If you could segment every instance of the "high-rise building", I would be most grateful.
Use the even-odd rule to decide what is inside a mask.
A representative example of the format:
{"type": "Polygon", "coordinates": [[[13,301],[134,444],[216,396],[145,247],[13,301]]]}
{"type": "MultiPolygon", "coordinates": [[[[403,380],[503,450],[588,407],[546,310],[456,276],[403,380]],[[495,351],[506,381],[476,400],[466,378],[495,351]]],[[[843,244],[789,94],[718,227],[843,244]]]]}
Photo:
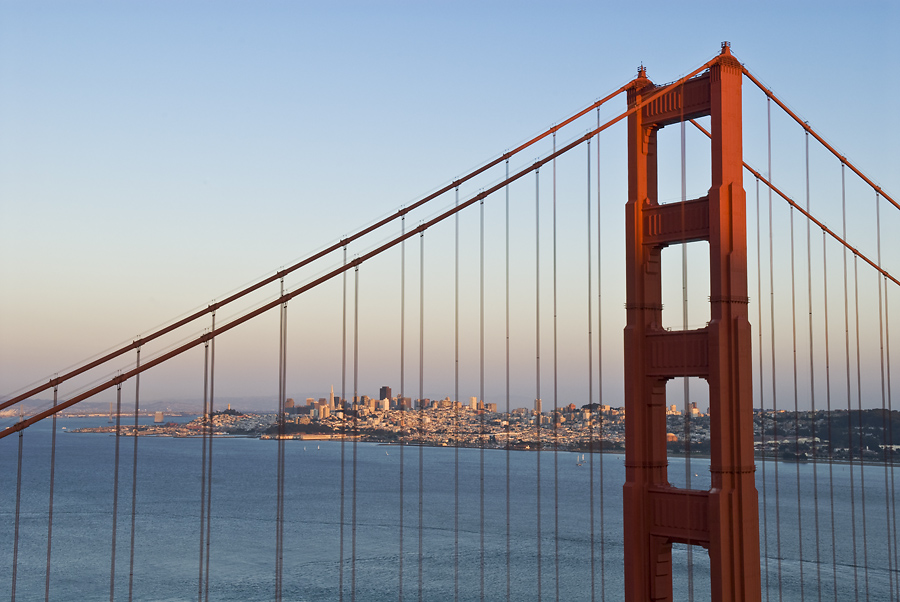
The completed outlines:
{"type": "Polygon", "coordinates": [[[392,394],[391,387],[387,386],[382,386],[379,390],[379,399],[382,400],[386,399],[391,400],[392,394]]]}
{"type": "Polygon", "coordinates": [[[538,399],[535,399],[535,403],[534,408],[535,412],[539,414],[542,413],[542,401],[540,398],[536,398],[538,399]]]}

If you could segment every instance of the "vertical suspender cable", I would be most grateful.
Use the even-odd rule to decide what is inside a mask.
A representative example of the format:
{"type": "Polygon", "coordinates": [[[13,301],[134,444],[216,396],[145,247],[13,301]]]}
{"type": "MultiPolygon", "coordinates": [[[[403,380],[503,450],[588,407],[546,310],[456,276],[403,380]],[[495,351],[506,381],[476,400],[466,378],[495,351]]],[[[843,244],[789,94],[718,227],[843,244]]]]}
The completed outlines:
{"type": "Polygon", "coordinates": [[[480,496],[479,507],[480,524],[479,528],[480,538],[480,600],[485,600],[485,508],[484,497],[485,491],[484,448],[485,426],[484,374],[484,197],[479,201],[480,219],[479,265],[479,373],[480,425],[479,448],[479,468],[480,472],[479,491],[480,496]]]}
{"type": "Polygon", "coordinates": [[[586,220],[587,228],[587,296],[588,300],[587,309],[588,358],[588,398],[589,418],[588,422],[589,436],[588,444],[589,462],[589,511],[590,549],[591,601],[595,601],[595,558],[594,541],[595,537],[594,526],[593,487],[593,406],[593,345],[592,322],[593,306],[592,281],[591,208],[592,199],[591,190],[591,140],[588,140],[586,145],[587,153],[587,216],[586,220]]]}
{"type": "MultiPolygon", "coordinates": [[[[346,269],[342,275],[342,341],[341,364],[341,380],[340,397],[337,410],[341,417],[341,459],[340,482],[340,510],[339,543],[339,600],[343,602],[344,564],[344,551],[345,501],[345,469],[347,412],[345,412],[346,386],[346,326],[347,318],[346,314],[347,298],[347,274],[346,269]]],[[[346,243],[343,247],[343,266],[347,265],[347,246],[346,243]]]]}
{"type": "Polygon", "coordinates": [[[790,238],[791,294],[792,355],[793,371],[794,417],[794,443],[797,496],[797,518],[799,557],[799,579],[800,601],[804,600],[804,592],[803,567],[804,563],[803,550],[803,539],[800,472],[800,424],[798,382],[797,347],[796,305],[794,227],[794,207],[790,206],[790,238]]]}
{"type": "MultiPolygon", "coordinates": [[[[279,378],[277,414],[277,443],[276,450],[277,454],[276,511],[276,564],[275,568],[276,576],[275,598],[276,602],[280,602],[282,598],[283,584],[283,550],[284,528],[284,450],[285,418],[286,376],[286,303],[281,303],[280,310],[279,357],[279,378]]],[[[284,296],[284,281],[281,277],[280,284],[280,296],[284,296]]]]}
{"type": "Polygon", "coordinates": [[[862,513],[862,531],[863,553],[864,579],[866,595],[866,600],[869,600],[869,583],[867,541],[867,528],[864,463],[863,452],[864,448],[863,435],[863,414],[861,400],[861,375],[860,352],[859,317],[858,270],[858,256],[854,253],[854,303],[855,313],[857,392],[859,431],[860,459],[860,490],[862,513]]]}
{"type": "Polygon", "coordinates": [[[424,394],[424,230],[420,234],[420,258],[419,265],[420,269],[419,280],[420,287],[419,296],[419,390],[418,426],[419,434],[418,460],[418,601],[422,602],[424,593],[423,570],[424,549],[423,545],[424,523],[423,519],[424,501],[424,418],[425,407],[424,394]]]}
{"type": "Polygon", "coordinates": [[[15,602],[16,595],[19,534],[22,470],[23,444],[23,439],[24,429],[19,431],[18,442],[17,476],[16,487],[15,521],[14,526],[14,539],[12,569],[11,582],[11,602],[15,602]]]}
{"type": "MultiPolygon", "coordinates": [[[[555,601],[559,602],[559,517],[558,472],[558,423],[559,419],[558,400],[558,374],[557,367],[558,363],[557,342],[557,230],[556,207],[556,157],[552,162],[553,177],[552,182],[552,198],[553,213],[552,217],[553,235],[553,276],[552,280],[553,292],[553,430],[554,442],[553,446],[554,468],[554,549],[555,601]]],[[[556,132],[553,136],[553,151],[556,151],[556,132]]]]}
{"type": "MultiPolygon", "coordinates": [[[[597,224],[597,286],[598,310],[597,336],[598,344],[597,363],[598,375],[597,398],[600,409],[600,421],[597,435],[600,446],[599,466],[600,488],[599,500],[600,520],[600,578],[601,602],[605,602],[605,523],[604,490],[603,417],[603,385],[602,352],[603,347],[602,338],[602,231],[600,179],[600,162],[599,133],[597,139],[597,224]]],[[[593,468],[593,449],[590,458],[590,487],[591,507],[593,512],[594,477],[593,468]]],[[[593,428],[593,422],[594,410],[591,408],[589,425],[593,428]]],[[[597,112],[597,122],[599,130],[600,118],[600,112],[598,107],[597,112]]],[[[594,435],[592,431],[591,436],[592,443],[594,435]]]]}
{"type": "Polygon", "coordinates": [[[542,406],[540,396],[541,392],[540,383],[541,379],[540,366],[540,242],[539,167],[535,172],[535,233],[536,260],[535,297],[536,311],[535,315],[536,345],[535,349],[536,367],[535,425],[537,438],[536,469],[536,486],[537,518],[536,531],[537,553],[536,557],[537,563],[537,598],[540,602],[542,597],[542,556],[541,533],[541,453],[542,449],[541,434],[542,406]]]}
{"type": "Polygon", "coordinates": [[[280,428],[280,435],[278,445],[279,462],[280,466],[279,474],[280,512],[279,526],[280,542],[278,553],[278,564],[279,586],[278,593],[280,601],[282,596],[283,586],[284,539],[285,505],[284,499],[285,485],[285,447],[284,436],[286,415],[285,411],[286,391],[288,307],[287,302],[282,305],[283,324],[282,331],[282,341],[283,357],[281,379],[281,386],[282,394],[279,400],[280,428]]]}
{"type": "Polygon", "coordinates": [[[890,420],[889,437],[888,441],[892,451],[890,458],[891,488],[891,508],[894,558],[895,562],[897,597],[900,598],[900,569],[900,553],[898,553],[897,512],[896,496],[897,488],[895,481],[895,459],[896,455],[894,435],[894,423],[892,403],[892,369],[890,348],[891,334],[889,318],[888,285],[885,277],[884,302],[885,359],[887,370],[887,407],[890,420]]]}
{"type": "MultiPolygon", "coordinates": [[[[843,264],[844,304],[845,348],[846,371],[848,424],[848,448],[850,475],[851,521],[853,556],[854,590],[855,600],[859,600],[859,594],[856,525],[855,492],[855,486],[853,464],[852,435],[853,425],[852,420],[850,358],[849,307],[848,293],[847,252],[846,247],[842,248],[843,264]]],[[[841,166],[842,200],[842,235],[845,241],[847,239],[846,224],[845,166],[842,161],[841,166]]]]}
{"type": "MultiPolygon", "coordinates": [[[[883,316],[885,312],[886,306],[882,297],[882,281],[884,277],[879,275],[878,279],[879,313],[879,353],[881,376],[882,413],[883,419],[882,423],[884,447],[885,452],[883,457],[885,476],[885,499],[888,542],[894,537],[894,547],[888,544],[888,556],[889,590],[894,598],[900,597],[900,576],[895,574],[900,560],[896,555],[896,524],[892,511],[894,504],[893,473],[893,426],[892,411],[889,394],[889,385],[886,390],[885,355],[885,333],[883,316]],[[893,591],[897,585],[896,595],[893,591]]],[[[880,194],[876,193],[876,229],[878,265],[881,265],[881,235],[880,212],[880,194]]],[[[891,367],[888,363],[888,379],[891,367]]],[[[885,281],[885,294],[887,285],[885,281]]]]}
{"type": "Polygon", "coordinates": [[[203,391],[203,401],[201,419],[202,444],[201,449],[201,487],[200,510],[199,541],[198,578],[198,602],[202,599],[204,571],[204,557],[205,513],[206,507],[205,500],[206,486],[205,482],[207,458],[207,448],[205,444],[206,428],[209,416],[208,407],[208,380],[209,358],[209,343],[207,340],[204,344],[203,391]]]}
{"type": "Polygon", "coordinates": [[[358,324],[359,304],[359,263],[354,266],[354,296],[353,359],[353,405],[352,456],[351,519],[352,523],[351,534],[351,602],[356,602],[356,562],[357,518],[357,452],[359,433],[358,425],[359,407],[358,376],[359,358],[359,328],[358,324]]]}
{"type": "Polygon", "coordinates": [[[835,602],[838,602],[837,577],[837,556],[836,552],[837,544],[835,523],[834,486],[833,468],[834,462],[833,427],[831,405],[830,354],[829,343],[828,299],[827,268],[827,235],[823,229],[823,265],[822,269],[823,277],[823,306],[824,328],[824,341],[826,384],[826,398],[828,449],[829,486],[830,504],[830,514],[832,546],[833,592],[835,602]]]}
{"type": "MultiPolygon", "coordinates": [[[[459,444],[460,429],[459,402],[459,216],[457,212],[454,216],[454,338],[454,424],[455,435],[454,456],[454,602],[459,602],[459,444]]],[[[455,189],[455,206],[458,207],[459,201],[459,190],[458,185],[455,189]]]]}
{"type": "MultiPolygon", "coordinates": [[[[776,545],[778,580],[779,602],[783,600],[782,591],[782,562],[780,528],[779,471],[778,453],[779,449],[778,434],[778,415],[776,377],[776,364],[775,349],[776,345],[775,328],[774,256],[773,243],[773,214],[772,191],[768,186],[769,247],[770,316],[772,399],[772,437],[775,456],[773,464],[775,485],[776,545]]],[[[767,98],[768,134],[768,174],[771,183],[772,180],[772,147],[771,124],[771,100],[767,98]]]]}
{"type": "MultiPolygon", "coordinates": [[[[685,365],[685,375],[683,379],[684,413],[685,488],[691,489],[692,478],[691,455],[691,446],[693,409],[690,400],[690,383],[687,374],[687,369],[685,365]]],[[[681,232],[686,233],[686,218],[685,214],[686,190],[686,123],[684,119],[684,102],[680,102],[681,110],[680,130],[681,146],[681,232]]],[[[681,245],[682,255],[682,328],[685,333],[688,329],[688,285],[687,262],[687,242],[684,238],[681,245]]],[[[687,558],[688,600],[693,602],[694,596],[693,569],[693,549],[691,545],[686,546],[687,558]]],[[[686,362],[688,356],[686,348],[684,348],[684,357],[686,362]]],[[[688,341],[684,337],[685,347],[688,341]]],[[[682,87],[682,97],[684,92],[682,87]]]]}
{"type": "MultiPolygon", "coordinates": [[[[810,397],[812,417],[811,425],[813,475],[814,525],[816,548],[816,569],[817,601],[821,602],[822,594],[819,522],[818,487],[817,412],[816,407],[813,314],[812,277],[811,238],[811,222],[806,219],[807,241],[808,299],[809,354],[810,370],[810,397]]],[[[806,211],[810,213],[809,143],[809,133],[807,130],[805,137],[806,211]]]]}
{"type": "Polygon", "coordinates": [[[764,380],[763,348],[762,305],[762,293],[761,228],[760,201],[759,187],[760,183],[759,178],[756,178],[756,220],[757,250],[758,316],[758,340],[759,388],[761,419],[761,453],[763,510],[762,517],[764,571],[766,600],[769,601],[769,564],[767,494],[766,464],[767,460],[766,437],[766,414],[764,397],[765,393],[764,380]]]}
{"type": "MultiPolygon", "coordinates": [[[[140,373],[135,374],[135,394],[133,438],[132,479],[131,517],[130,536],[129,575],[128,596],[129,602],[133,599],[134,566],[135,544],[136,498],[137,469],[138,455],[138,432],[140,381],[140,373]]],[[[136,368],[140,368],[140,346],[136,351],[136,368]]],[[[49,580],[46,594],[49,601],[49,580]]],[[[52,474],[51,476],[51,491],[52,489],[52,474]]],[[[48,563],[49,561],[49,550],[48,552],[48,563]]]]}
{"type": "MultiPolygon", "coordinates": [[[[204,594],[205,601],[209,602],[210,551],[211,521],[211,506],[213,451],[214,425],[214,388],[215,380],[214,376],[215,358],[215,320],[216,314],[214,310],[211,315],[210,360],[209,385],[209,412],[210,416],[208,446],[207,485],[206,501],[207,505],[206,518],[206,548],[204,594]]],[[[135,435],[135,451],[137,444],[135,435]]],[[[137,406],[137,395],[136,397],[136,408],[137,406]]]]}
{"type": "MultiPolygon", "coordinates": [[[[401,243],[401,305],[400,328],[400,405],[401,424],[400,439],[399,505],[398,588],[398,602],[403,602],[404,526],[404,451],[406,443],[405,406],[405,285],[405,238],[401,243]]],[[[405,214],[401,219],[401,234],[405,234],[405,214]]]]}
{"type": "Polygon", "coordinates": [[[115,433],[114,485],[113,496],[111,561],[110,580],[110,602],[113,602],[115,586],[116,545],[117,523],[118,497],[119,467],[120,447],[121,415],[121,381],[117,385],[117,391],[115,433]]]}
{"type": "MultiPolygon", "coordinates": [[[[506,463],[506,596],[507,602],[511,602],[511,535],[510,490],[510,361],[510,319],[509,315],[510,299],[510,291],[509,276],[510,272],[509,253],[509,185],[505,185],[505,329],[505,364],[506,425],[505,459],[506,463]]],[[[505,161],[506,179],[509,179],[509,159],[505,161]]]]}
{"type": "MultiPolygon", "coordinates": [[[[50,578],[53,511],[55,471],[57,416],[55,413],[52,420],[51,448],[49,489],[48,520],[47,549],[47,554],[45,584],[45,601],[49,602],[50,578]]],[[[55,407],[58,402],[58,386],[54,386],[53,393],[53,406],[55,407]]],[[[138,349],[138,356],[139,358],[140,349],[138,349]]],[[[137,418],[137,411],[135,415],[137,418]]],[[[135,435],[135,442],[137,438],[135,435]]]]}

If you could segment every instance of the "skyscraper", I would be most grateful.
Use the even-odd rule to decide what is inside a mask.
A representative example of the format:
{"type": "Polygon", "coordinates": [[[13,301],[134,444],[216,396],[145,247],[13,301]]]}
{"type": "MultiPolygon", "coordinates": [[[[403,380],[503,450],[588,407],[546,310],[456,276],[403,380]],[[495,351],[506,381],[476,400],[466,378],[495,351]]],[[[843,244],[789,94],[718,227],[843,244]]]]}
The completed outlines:
{"type": "Polygon", "coordinates": [[[391,387],[387,386],[382,386],[379,391],[379,399],[382,400],[387,399],[391,399],[392,395],[391,387]]]}

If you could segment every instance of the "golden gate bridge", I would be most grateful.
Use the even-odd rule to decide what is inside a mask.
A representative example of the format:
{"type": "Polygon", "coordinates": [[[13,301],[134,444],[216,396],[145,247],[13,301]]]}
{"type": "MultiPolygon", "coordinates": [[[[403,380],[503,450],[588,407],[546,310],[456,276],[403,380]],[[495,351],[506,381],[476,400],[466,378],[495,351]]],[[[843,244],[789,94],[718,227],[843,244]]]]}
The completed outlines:
{"type": "MultiPolygon", "coordinates": [[[[590,560],[575,589],[582,599],[673,600],[673,549],[684,549],[688,565],[686,597],[717,600],[783,599],[786,586],[799,587],[799,599],[899,599],[894,433],[890,309],[897,306],[898,256],[889,238],[900,205],[736,60],[725,42],[720,53],[676,81],[656,86],[642,66],[635,79],[544,132],[376,222],[210,305],[3,400],[5,448],[5,507],[11,599],[38,591],[49,601],[57,581],[78,582],[63,554],[78,554],[77,545],[54,546],[54,524],[69,492],[55,484],[57,457],[70,443],[57,440],[56,416],[86,400],[113,398],[115,407],[108,578],[110,600],[154,597],[135,586],[135,555],[142,545],[138,489],[154,485],[138,478],[138,465],[152,464],[137,433],[142,383],[176,361],[196,363],[203,392],[195,410],[204,418],[196,497],[190,504],[197,547],[178,561],[196,563],[196,578],[183,598],[215,600],[217,497],[213,466],[219,452],[212,423],[229,333],[278,316],[278,422],[271,519],[261,536],[274,545],[264,569],[272,583],[264,598],[310,596],[292,582],[291,549],[322,543],[296,536],[291,509],[304,482],[293,482],[284,432],[290,378],[304,367],[294,363],[288,324],[322,322],[342,348],[333,360],[341,365],[340,498],[337,557],[324,559],[335,584],[327,597],[367,599],[357,574],[360,549],[374,545],[390,550],[391,591],[403,599],[514,599],[509,557],[523,552],[512,540],[511,465],[511,383],[533,380],[534,409],[528,412],[539,451],[533,454],[534,548],[524,552],[535,563],[533,599],[560,599],[560,548],[577,544],[560,538],[559,414],[574,380],[586,408],[590,447],[581,553],[590,560]],[[462,389],[495,399],[508,436],[494,439],[506,454],[504,474],[485,472],[486,437],[479,438],[477,543],[460,536],[460,458],[458,446],[446,475],[427,468],[424,445],[402,445],[395,489],[400,520],[386,539],[364,543],[358,496],[365,493],[359,461],[360,369],[387,356],[400,380],[400,398],[413,397],[404,428],[421,434],[427,392],[448,387],[458,408],[462,389]],[[674,475],[666,446],[666,401],[683,401],[689,446],[692,396],[710,403],[709,487],[694,489],[690,452],[684,460],[684,475],[674,475]],[[594,406],[610,404],[610,381],[623,380],[626,422],[623,507],[610,508],[602,449],[606,425],[594,406]],[[800,465],[762,459],[767,449],[800,448],[799,419],[791,432],[779,432],[777,414],[802,411],[828,411],[824,425],[813,420],[812,491],[804,490],[800,465]],[[603,196],[605,178],[600,149],[614,126],[626,128],[628,167],[628,199],[603,196]],[[454,531],[452,583],[428,583],[424,532],[438,528],[454,531]],[[765,165],[745,160],[744,99],[765,107],[765,165]],[[883,426],[874,459],[854,456],[853,437],[863,447],[863,403],[881,410],[883,426]],[[451,512],[426,524],[426,480],[436,477],[452,485],[451,512]],[[29,434],[47,418],[53,423],[48,437],[37,435],[50,463],[39,475],[27,475],[29,434]],[[505,530],[491,531],[485,488],[505,480],[505,530]],[[802,140],[800,154],[773,146],[773,110],[786,118],[802,140]],[[601,235],[624,205],[625,253],[610,252],[601,235]],[[21,572],[20,548],[46,545],[46,567],[21,572]],[[835,511],[834,471],[849,475],[849,514],[835,511]],[[688,161],[699,155],[705,195],[688,198],[688,161]],[[782,544],[798,543],[795,584],[787,584],[782,544]],[[831,432],[838,409],[852,440],[845,450],[835,449],[831,432]],[[810,175],[811,159],[830,169],[820,190],[810,175]],[[709,591],[694,590],[695,565],[708,572],[709,591]],[[330,313],[303,308],[317,294],[333,307],[330,313]],[[477,579],[459,573],[466,556],[474,554],[477,579]],[[612,512],[623,522],[615,541],[605,527],[612,512]],[[625,95],[626,110],[608,116],[610,102],[625,95]],[[607,561],[612,547],[623,557],[618,567],[607,561]],[[624,372],[610,374],[610,359],[624,363],[624,372]],[[38,408],[33,400],[50,394],[53,401],[38,408]],[[625,281],[611,275],[625,261],[625,281]],[[754,415],[762,414],[763,429],[754,430],[754,415]],[[133,397],[133,432],[126,417],[133,397]]],[[[481,429],[493,417],[481,409],[481,429]]]]}

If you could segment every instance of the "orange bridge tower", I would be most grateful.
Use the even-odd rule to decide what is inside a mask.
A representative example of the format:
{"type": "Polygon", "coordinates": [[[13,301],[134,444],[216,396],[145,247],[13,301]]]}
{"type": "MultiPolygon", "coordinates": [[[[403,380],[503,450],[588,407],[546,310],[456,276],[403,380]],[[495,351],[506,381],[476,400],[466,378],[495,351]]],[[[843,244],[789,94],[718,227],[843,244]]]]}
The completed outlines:
{"type": "Polygon", "coordinates": [[[713,602],[761,600],[758,499],[754,478],[751,357],[751,332],[748,315],[746,203],[742,180],[742,69],[725,42],[720,54],[705,74],[661,88],[653,85],[642,68],[627,94],[630,109],[653,93],[653,98],[628,117],[629,180],[626,210],[627,324],[625,330],[626,482],[624,490],[625,599],[629,602],[672,601],[672,543],[703,546],[709,553],[713,602]],[[666,381],[676,377],[702,377],[709,383],[712,488],[708,492],[670,487],[667,477],[666,428],[666,381]],[[707,197],[662,205],[658,204],[656,142],[659,128],[706,115],[711,117],[711,185],[707,197]],[[708,239],[710,258],[710,322],[702,329],[672,332],[662,328],[661,251],[666,246],[708,239]]]}

